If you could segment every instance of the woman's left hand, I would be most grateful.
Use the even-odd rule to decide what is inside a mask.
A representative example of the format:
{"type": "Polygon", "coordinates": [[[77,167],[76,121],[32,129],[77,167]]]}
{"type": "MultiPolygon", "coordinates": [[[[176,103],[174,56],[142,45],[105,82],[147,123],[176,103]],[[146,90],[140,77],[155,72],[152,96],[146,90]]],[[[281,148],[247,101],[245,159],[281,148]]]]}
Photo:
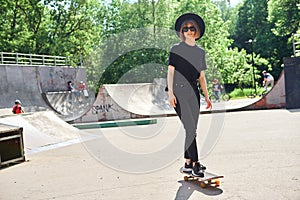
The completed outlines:
{"type": "Polygon", "coordinates": [[[210,109],[211,111],[212,107],[212,104],[209,98],[205,98],[207,104],[206,109],[210,109]]]}

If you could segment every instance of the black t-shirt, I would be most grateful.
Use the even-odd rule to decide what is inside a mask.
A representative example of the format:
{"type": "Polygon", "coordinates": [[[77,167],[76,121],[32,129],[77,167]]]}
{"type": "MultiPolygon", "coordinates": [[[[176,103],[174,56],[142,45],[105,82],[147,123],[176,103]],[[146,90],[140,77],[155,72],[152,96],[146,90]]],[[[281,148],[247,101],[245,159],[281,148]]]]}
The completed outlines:
{"type": "Polygon", "coordinates": [[[205,58],[205,50],[196,45],[195,46],[191,46],[187,44],[184,42],[180,42],[172,47],[170,51],[169,60],[169,65],[171,65],[175,67],[174,78],[174,83],[183,83],[187,81],[191,83],[196,82],[200,75],[201,71],[206,69],[207,68],[205,58]]]}

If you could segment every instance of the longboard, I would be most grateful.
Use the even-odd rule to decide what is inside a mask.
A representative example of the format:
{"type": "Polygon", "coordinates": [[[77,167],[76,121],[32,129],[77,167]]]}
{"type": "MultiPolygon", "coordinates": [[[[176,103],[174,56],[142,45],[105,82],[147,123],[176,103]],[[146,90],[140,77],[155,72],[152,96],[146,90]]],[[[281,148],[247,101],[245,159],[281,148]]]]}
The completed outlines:
{"type": "Polygon", "coordinates": [[[181,167],[180,170],[181,173],[184,174],[185,174],[184,179],[184,181],[198,181],[200,185],[203,188],[207,188],[205,187],[210,186],[219,187],[220,185],[220,180],[218,180],[225,177],[221,175],[217,175],[209,172],[204,171],[204,177],[199,177],[193,176],[191,172],[190,173],[184,172],[183,171],[183,167],[181,167]]]}

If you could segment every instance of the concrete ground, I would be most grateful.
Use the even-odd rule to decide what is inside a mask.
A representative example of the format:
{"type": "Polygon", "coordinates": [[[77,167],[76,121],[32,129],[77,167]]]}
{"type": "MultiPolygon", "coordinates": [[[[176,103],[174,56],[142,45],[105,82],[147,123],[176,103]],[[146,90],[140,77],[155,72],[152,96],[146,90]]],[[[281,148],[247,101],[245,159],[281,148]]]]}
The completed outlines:
{"type": "Polygon", "coordinates": [[[199,124],[198,137],[199,150],[203,163],[208,167],[208,171],[224,175],[219,188],[210,187],[203,189],[194,182],[184,182],[179,170],[184,161],[181,154],[183,134],[177,117],[159,118],[157,124],[139,126],[81,130],[82,142],[44,151],[26,154],[26,162],[11,166],[0,170],[0,199],[9,200],[28,199],[32,200],[53,199],[87,200],[96,199],[123,199],[160,199],[165,200],[174,199],[178,200],[209,199],[256,199],[300,199],[300,110],[282,110],[247,111],[241,112],[206,114],[201,115],[199,124]]]}

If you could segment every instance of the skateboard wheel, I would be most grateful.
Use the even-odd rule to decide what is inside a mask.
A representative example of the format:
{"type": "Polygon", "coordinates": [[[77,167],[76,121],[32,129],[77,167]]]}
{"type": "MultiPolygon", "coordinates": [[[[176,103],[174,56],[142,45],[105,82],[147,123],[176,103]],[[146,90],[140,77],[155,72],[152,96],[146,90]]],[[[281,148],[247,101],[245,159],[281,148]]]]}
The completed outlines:
{"type": "Polygon", "coordinates": [[[188,181],[189,177],[188,179],[188,176],[184,176],[184,181],[188,181]]]}
{"type": "Polygon", "coordinates": [[[220,186],[220,180],[216,180],[215,183],[216,188],[217,187],[220,186]]]}
{"type": "Polygon", "coordinates": [[[206,188],[206,186],[207,186],[205,182],[200,182],[201,189],[202,188],[206,188]]]}

